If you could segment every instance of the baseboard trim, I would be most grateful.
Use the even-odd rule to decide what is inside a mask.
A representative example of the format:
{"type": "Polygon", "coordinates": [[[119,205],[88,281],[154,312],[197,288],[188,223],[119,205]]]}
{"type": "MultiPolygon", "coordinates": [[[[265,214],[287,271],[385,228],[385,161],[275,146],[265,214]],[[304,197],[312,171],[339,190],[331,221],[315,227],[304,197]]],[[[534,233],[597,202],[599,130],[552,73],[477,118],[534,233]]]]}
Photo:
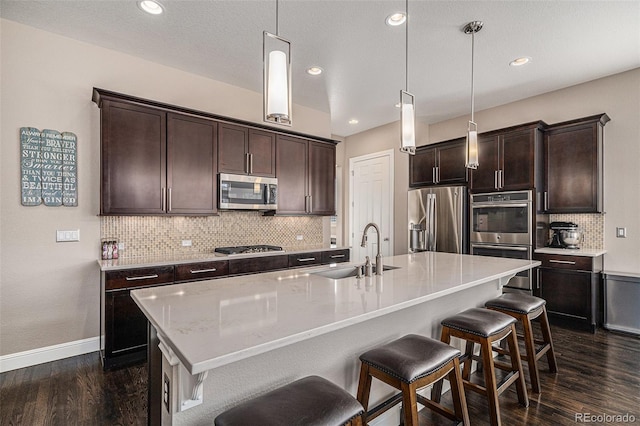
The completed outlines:
{"type": "Polygon", "coordinates": [[[97,336],[91,338],[44,347],[17,353],[0,356],[0,373],[27,367],[92,352],[99,351],[100,347],[100,338],[97,336]]]}

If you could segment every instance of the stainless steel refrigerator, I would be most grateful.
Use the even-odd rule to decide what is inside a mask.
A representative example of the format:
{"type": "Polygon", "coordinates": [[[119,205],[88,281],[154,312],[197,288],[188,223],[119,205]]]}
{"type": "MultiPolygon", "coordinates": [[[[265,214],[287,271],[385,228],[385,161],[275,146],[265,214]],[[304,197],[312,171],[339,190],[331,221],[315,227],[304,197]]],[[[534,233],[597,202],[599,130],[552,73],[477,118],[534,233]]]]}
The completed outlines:
{"type": "Polygon", "coordinates": [[[469,253],[468,234],[468,189],[463,186],[412,189],[408,191],[408,214],[409,252],[434,251],[456,253],[469,253]]]}

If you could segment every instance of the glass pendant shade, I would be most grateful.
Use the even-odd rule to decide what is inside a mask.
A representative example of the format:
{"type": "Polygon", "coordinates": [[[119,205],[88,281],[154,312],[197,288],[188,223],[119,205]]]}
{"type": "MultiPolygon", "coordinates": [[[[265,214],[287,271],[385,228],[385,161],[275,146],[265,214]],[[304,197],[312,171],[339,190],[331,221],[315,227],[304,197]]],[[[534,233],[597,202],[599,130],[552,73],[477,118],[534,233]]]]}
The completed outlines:
{"type": "Polygon", "coordinates": [[[401,146],[400,151],[408,153],[412,155],[415,154],[415,101],[413,95],[405,91],[401,91],[401,146]]]}
{"type": "Polygon", "coordinates": [[[274,123],[286,125],[291,125],[291,93],[290,52],[290,42],[278,36],[272,34],[264,31],[264,50],[263,54],[264,62],[264,86],[263,90],[264,100],[264,121],[274,123]]]}
{"type": "Polygon", "coordinates": [[[469,121],[466,143],[466,159],[465,168],[476,169],[479,165],[478,156],[477,126],[473,121],[469,121]]]}

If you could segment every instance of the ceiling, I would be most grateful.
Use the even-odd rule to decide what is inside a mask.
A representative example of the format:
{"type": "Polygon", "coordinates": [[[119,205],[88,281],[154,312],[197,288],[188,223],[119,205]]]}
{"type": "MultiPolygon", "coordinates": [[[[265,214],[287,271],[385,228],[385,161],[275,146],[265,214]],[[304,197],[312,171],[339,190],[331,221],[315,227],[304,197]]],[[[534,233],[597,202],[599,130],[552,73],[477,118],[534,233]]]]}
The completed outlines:
{"type": "MultiPolygon", "coordinates": [[[[416,96],[416,111],[419,120],[430,124],[470,112],[471,72],[471,36],[461,32],[464,25],[473,20],[483,20],[484,28],[475,36],[475,102],[477,111],[635,68],[640,67],[640,1],[455,1],[410,0],[408,90],[416,96]],[[523,67],[509,67],[509,61],[527,55],[533,60],[523,67]]],[[[262,31],[275,32],[275,0],[213,0],[207,1],[161,0],[166,9],[164,14],[155,17],[141,11],[134,0],[31,1],[23,0],[0,0],[0,15],[4,18],[255,91],[262,92],[262,31]]],[[[333,135],[347,136],[399,119],[399,91],[405,87],[405,26],[391,27],[384,23],[390,13],[405,10],[405,0],[279,0],[279,35],[292,41],[293,102],[330,113],[333,135]],[[325,73],[314,77],[304,71],[313,64],[322,67],[325,73]],[[348,124],[350,119],[357,119],[359,124],[348,124]]]]}

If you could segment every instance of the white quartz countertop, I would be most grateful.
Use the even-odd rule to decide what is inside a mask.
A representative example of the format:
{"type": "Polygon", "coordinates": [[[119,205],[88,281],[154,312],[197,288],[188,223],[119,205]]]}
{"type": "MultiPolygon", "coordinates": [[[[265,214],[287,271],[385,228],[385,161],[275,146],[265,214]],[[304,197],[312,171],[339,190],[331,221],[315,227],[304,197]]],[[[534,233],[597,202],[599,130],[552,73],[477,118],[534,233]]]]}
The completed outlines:
{"type": "MultiPolygon", "coordinates": [[[[131,291],[131,295],[158,332],[159,337],[175,354],[190,373],[195,374],[352,325],[491,281],[503,283],[516,273],[541,265],[538,261],[521,260],[431,252],[426,252],[385,258],[383,264],[399,267],[384,272],[382,276],[355,278],[331,279],[313,273],[330,269],[328,265],[311,268],[289,270],[148,288],[131,291]]],[[[353,269],[359,262],[338,264],[334,269],[353,269]]]]}
{"type": "Polygon", "coordinates": [[[598,257],[606,253],[606,250],[602,249],[571,249],[555,248],[546,247],[542,248],[534,249],[534,253],[547,254],[551,254],[573,256],[598,257]]]}
{"type": "Polygon", "coordinates": [[[121,258],[113,260],[106,260],[98,259],[97,261],[101,271],[109,271],[133,268],[153,267],[191,263],[215,261],[251,257],[260,257],[281,255],[296,254],[312,252],[348,249],[351,247],[342,247],[328,248],[318,248],[300,249],[268,252],[231,255],[226,255],[214,252],[208,253],[184,254],[125,258],[121,258]]]}

